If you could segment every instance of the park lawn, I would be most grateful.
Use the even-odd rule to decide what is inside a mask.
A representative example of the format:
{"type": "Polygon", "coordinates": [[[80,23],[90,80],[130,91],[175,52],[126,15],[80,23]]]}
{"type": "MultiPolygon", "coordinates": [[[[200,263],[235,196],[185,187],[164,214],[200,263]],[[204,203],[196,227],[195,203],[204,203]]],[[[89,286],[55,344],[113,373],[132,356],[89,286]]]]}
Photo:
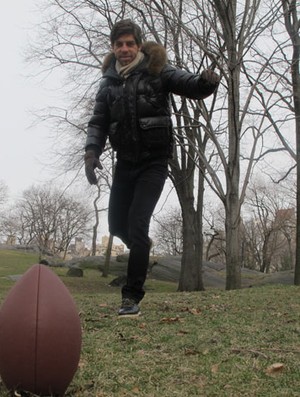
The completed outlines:
{"type": "MultiPolygon", "coordinates": [[[[66,393],[66,397],[123,397],[127,396],[168,397],[178,396],[182,397],[201,396],[232,397],[247,396],[255,397],[300,396],[300,291],[299,287],[274,285],[231,291],[212,289],[202,292],[176,292],[176,284],[147,280],[147,293],[141,305],[142,315],[136,319],[118,318],[116,314],[120,299],[120,289],[107,286],[111,278],[105,279],[94,269],[85,269],[83,278],[66,278],[66,269],[53,269],[61,278],[73,296],[79,311],[83,330],[82,352],[78,370],[66,393]]],[[[2,302],[9,286],[4,278],[0,277],[0,297],[2,302]]],[[[9,397],[4,387],[0,384],[0,396],[9,397]]],[[[3,271],[0,250],[0,273],[3,271]]],[[[17,266],[14,271],[18,274],[17,266]]]]}
{"type": "Polygon", "coordinates": [[[17,274],[21,274],[29,268],[33,264],[38,262],[38,253],[24,253],[24,251],[10,250],[0,250],[0,279],[5,276],[17,274]]]}

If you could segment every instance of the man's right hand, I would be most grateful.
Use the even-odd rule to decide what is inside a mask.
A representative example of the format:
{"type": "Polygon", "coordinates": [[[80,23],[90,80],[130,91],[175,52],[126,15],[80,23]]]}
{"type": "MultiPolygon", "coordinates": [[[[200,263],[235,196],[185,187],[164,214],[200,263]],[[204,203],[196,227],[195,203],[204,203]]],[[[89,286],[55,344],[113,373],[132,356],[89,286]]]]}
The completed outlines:
{"type": "Polygon", "coordinates": [[[94,150],[87,150],[84,157],[85,165],[85,173],[89,183],[92,185],[97,184],[97,179],[95,171],[95,168],[102,169],[104,169],[103,168],[94,150]]]}

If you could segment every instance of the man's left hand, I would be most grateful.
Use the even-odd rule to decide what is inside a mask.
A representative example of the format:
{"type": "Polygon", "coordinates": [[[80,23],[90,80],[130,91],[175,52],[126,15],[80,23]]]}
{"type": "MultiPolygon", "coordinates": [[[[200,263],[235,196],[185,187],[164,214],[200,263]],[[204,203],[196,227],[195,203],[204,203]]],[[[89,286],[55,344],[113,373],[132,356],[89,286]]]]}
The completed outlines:
{"type": "Polygon", "coordinates": [[[200,75],[201,79],[202,79],[208,83],[209,84],[217,86],[219,83],[220,79],[219,75],[212,70],[210,69],[206,69],[208,70],[204,70],[200,75]]]}

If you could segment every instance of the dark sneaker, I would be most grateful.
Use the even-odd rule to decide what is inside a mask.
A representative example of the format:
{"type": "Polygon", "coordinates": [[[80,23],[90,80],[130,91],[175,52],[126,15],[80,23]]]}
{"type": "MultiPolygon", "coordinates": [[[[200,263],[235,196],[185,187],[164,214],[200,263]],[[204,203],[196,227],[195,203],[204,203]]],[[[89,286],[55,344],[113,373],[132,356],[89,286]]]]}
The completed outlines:
{"type": "Polygon", "coordinates": [[[140,314],[140,309],[137,303],[132,299],[128,298],[123,298],[122,301],[121,307],[118,312],[119,316],[133,317],[141,315],[140,314]]]}

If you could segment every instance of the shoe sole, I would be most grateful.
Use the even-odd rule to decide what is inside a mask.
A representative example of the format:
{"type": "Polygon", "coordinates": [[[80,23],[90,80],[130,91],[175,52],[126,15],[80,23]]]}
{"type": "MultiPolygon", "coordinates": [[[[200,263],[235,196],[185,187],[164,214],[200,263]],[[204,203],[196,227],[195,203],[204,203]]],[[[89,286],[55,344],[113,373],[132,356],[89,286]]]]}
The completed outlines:
{"type": "Polygon", "coordinates": [[[118,318],[138,318],[141,314],[141,312],[139,312],[135,314],[118,314],[118,318]]]}

